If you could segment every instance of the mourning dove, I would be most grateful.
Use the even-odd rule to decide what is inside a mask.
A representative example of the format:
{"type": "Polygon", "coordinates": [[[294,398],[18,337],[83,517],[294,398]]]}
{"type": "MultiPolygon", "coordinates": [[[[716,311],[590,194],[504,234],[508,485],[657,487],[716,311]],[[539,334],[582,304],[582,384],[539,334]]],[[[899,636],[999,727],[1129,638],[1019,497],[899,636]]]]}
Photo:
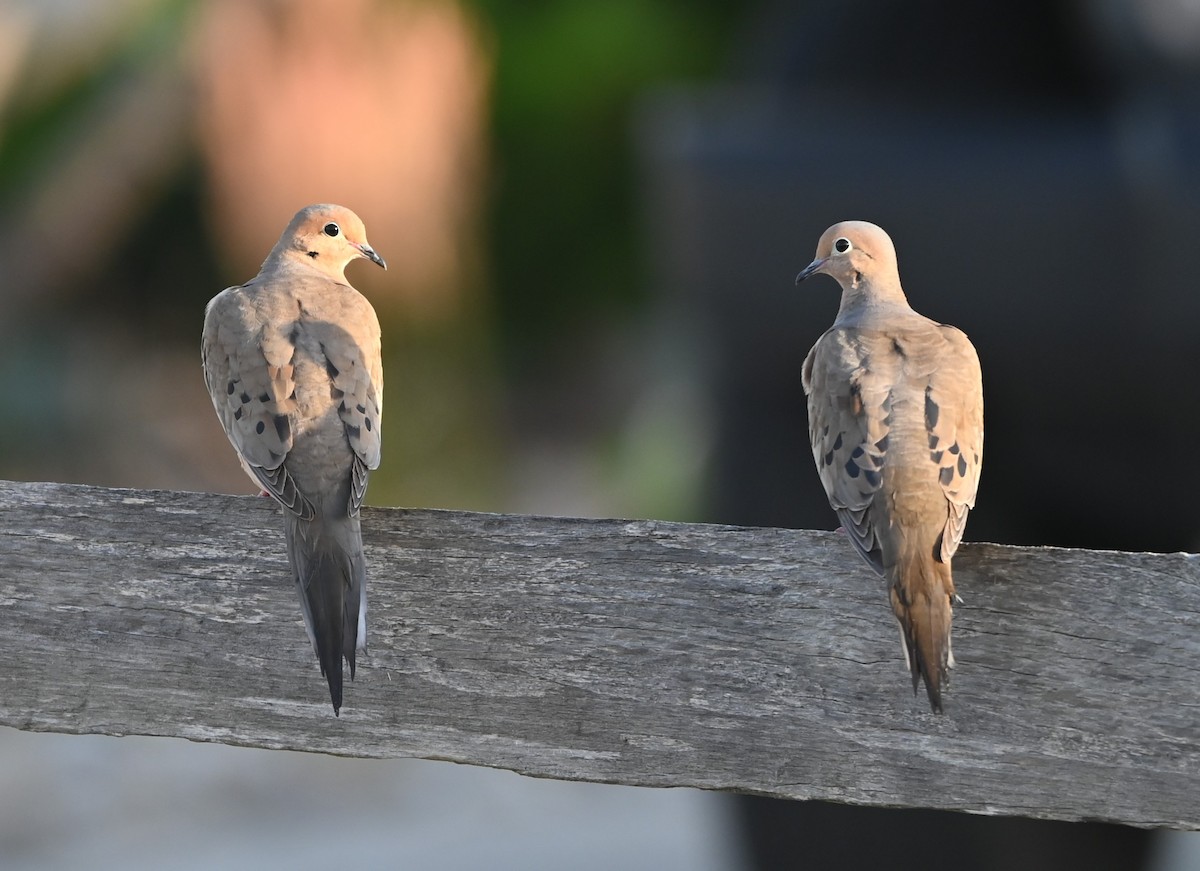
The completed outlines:
{"type": "Polygon", "coordinates": [[[974,507],[983,454],[983,403],[981,370],[976,351],[962,331],[921,316],[911,308],[901,287],[893,242],[882,229],[868,222],[850,221],[833,225],[820,237],[815,260],[797,276],[797,283],[819,272],[834,277],[843,291],[835,324],[821,336],[804,360],[802,378],[807,397],[812,450],[822,484],[852,544],[869,565],[887,581],[892,608],[898,622],[915,693],[922,678],[933,710],[942,711],[941,691],[953,662],[950,637],[954,588],[950,562],[962,538],[969,510],[974,507]]]}
{"type": "Polygon", "coordinates": [[[365,566],[359,516],[370,470],[378,468],[383,390],[380,327],[372,305],[345,281],[344,269],[351,260],[364,257],[386,269],[385,261],[369,246],[362,221],[351,210],[335,205],[314,205],[297,212],[251,282],[224,290],[207,305],[202,340],[203,372],[216,412],[247,474],[284,508],[287,550],[309,637],[328,683],[333,709],[339,714],[342,701],[342,657],[348,661],[353,680],[356,650],[365,650],[366,624],[365,566]]]}

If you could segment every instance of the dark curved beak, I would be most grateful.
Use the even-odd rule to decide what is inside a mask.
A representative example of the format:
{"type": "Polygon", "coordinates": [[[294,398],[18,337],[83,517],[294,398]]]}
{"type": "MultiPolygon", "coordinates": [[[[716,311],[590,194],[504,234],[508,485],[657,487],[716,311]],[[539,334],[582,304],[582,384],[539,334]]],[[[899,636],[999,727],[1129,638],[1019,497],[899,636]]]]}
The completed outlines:
{"type": "Polygon", "coordinates": [[[827,258],[820,258],[812,262],[799,273],[794,282],[798,284],[815,273],[819,272],[826,262],[827,258]]]}
{"type": "Polygon", "coordinates": [[[369,245],[363,244],[353,243],[363,255],[381,267],[386,271],[387,265],[384,259],[373,249],[369,245]]]}

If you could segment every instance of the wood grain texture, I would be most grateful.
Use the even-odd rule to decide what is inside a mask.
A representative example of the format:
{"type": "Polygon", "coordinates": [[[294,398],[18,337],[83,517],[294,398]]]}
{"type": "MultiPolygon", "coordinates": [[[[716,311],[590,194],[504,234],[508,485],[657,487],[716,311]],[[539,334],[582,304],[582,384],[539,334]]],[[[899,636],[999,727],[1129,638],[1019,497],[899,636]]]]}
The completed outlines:
{"type": "Polygon", "coordinates": [[[963,604],[955,614],[956,667],[940,718],[911,692],[884,592],[838,534],[640,521],[567,519],[370,508],[363,515],[370,583],[369,648],[336,719],[304,632],[284,553],[282,522],[272,502],[259,498],[0,482],[0,724],[31,730],[174,736],[200,741],[371,757],[413,756],[505,768],[539,777],[736,790],[781,797],[1200,829],[1200,568],[1194,556],[965,545],[954,562],[963,604]]]}

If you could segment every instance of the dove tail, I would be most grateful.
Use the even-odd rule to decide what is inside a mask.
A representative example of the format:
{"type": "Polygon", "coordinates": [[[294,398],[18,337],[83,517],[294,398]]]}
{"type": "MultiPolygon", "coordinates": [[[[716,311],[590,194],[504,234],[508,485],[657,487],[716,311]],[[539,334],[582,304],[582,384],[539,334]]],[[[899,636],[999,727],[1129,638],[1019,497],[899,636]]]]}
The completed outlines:
{"type": "Polygon", "coordinates": [[[349,663],[351,680],[354,676],[356,649],[365,649],[365,565],[358,517],[344,517],[331,521],[319,519],[305,520],[287,512],[287,547],[309,637],[328,685],[333,708],[338,715],[342,704],[343,658],[349,663]]]}
{"type": "Polygon", "coordinates": [[[951,644],[952,599],[954,587],[949,563],[936,560],[931,553],[906,555],[894,569],[890,595],[893,611],[900,625],[906,659],[911,672],[914,694],[923,678],[932,711],[942,713],[941,692],[948,679],[948,669],[952,663],[951,644]]]}

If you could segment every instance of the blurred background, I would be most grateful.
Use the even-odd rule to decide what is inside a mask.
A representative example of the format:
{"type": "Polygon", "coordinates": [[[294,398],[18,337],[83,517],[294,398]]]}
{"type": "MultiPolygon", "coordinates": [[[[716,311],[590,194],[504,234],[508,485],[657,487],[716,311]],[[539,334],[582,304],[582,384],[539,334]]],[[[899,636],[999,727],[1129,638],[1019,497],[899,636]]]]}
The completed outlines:
{"type": "MultiPolygon", "coordinates": [[[[250,278],[293,213],[308,202],[335,201],[357,210],[390,270],[351,266],[348,278],[373,301],[383,323],[387,402],[383,465],[371,480],[370,504],[833,528],[808,450],[799,365],[838,307],[832,280],[791,286],[827,225],[849,217],[876,221],[892,234],[913,306],[969,332],[984,362],[989,460],[969,539],[1167,552],[1200,548],[1194,499],[1200,471],[1180,454],[1198,418],[1188,374],[1200,368],[1200,298],[1189,270],[1200,224],[1200,2],[1193,0],[1056,0],[963,4],[940,0],[607,0],[602,4],[560,0],[0,0],[0,478],[252,493],[220,429],[201,380],[198,346],[204,303],[222,288],[250,278]]],[[[281,866],[698,869],[933,867],[1182,869],[1200,868],[1197,838],[1099,825],[1070,825],[531,780],[506,773],[416,761],[364,762],[147,739],[37,735],[0,730],[0,864],[3,868],[281,866]],[[329,796],[341,815],[330,832],[329,796]]]]}

